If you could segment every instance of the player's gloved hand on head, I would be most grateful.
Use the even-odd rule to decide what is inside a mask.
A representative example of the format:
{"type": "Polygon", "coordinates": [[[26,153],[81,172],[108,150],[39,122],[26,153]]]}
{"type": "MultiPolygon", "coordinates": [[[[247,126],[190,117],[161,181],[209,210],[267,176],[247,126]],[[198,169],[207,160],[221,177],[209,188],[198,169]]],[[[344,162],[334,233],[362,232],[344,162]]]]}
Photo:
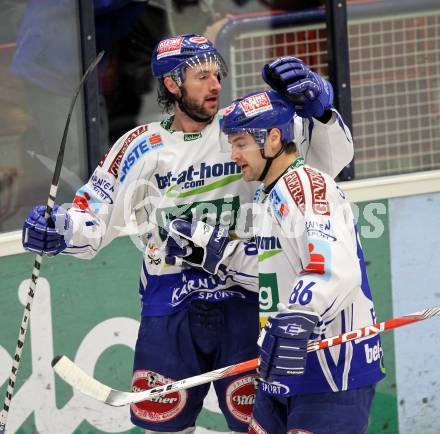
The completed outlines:
{"type": "Polygon", "coordinates": [[[263,65],[262,75],[264,80],[275,90],[289,97],[295,105],[296,112],[300,117],[307,118],[319,118],[323,116],[325,111],[333,108],[333,90],[331,84],[318,74],[314,72],[301,60],[291,56],[280,57],[270,64],[263,65]]]}
{"type": "Polygon", "coordinates": [[[330,110],[333,106],[333,89],[331,83],[323,78],[317,73],[311,71],[306,78],[288,86],[287,91],[289,96],[293,96],[303,101],[295,104],[296,112],[300,117],[307,118],[321,118],[326,110],[330,110]]]}
{"type": "Polygon", "coordinates": [[[182,219],[176,219],[169,223],[168,231],[169,235],[166,242],[166,253],[165,262],[169,264],[174,265],[179,262],[184,262],[192,266],[201,268],[211,274],[217,274],[219,267],[233,252],[235,246],[230,240],[228,227],[218,225],[214,226],[201,222],[192,222],[182,219]]]}
{"type": "Polygon", "coordinates": [[[292,56],[284,56],[275,60],[269,64],[264,64],[262,71],[262,78],[271,88],[280,93],[287,96],[290,96],[288,92],[288,86],[293,84],[306,78],[310,71],[310,68],[301,60],[292,56]]]}
{"type": "Polygon", "coordinates": [[[45,204],[32,208],[23,225],[22,236],[22,242],[23,246],[26,250],[41,253],[45,253],[49,256],[53,256],[63,251],[66,247],[72,236],[72,221],[66,210],[60,206],[54,205],[50,216],[47,221],[44,217],[46,209],[45,204]]]}
{"type": "Polygon", "coordinates": [[[269,317],[258,339],[260,364],[259,363],[260,388],[263,392],[273,396],[286,397],[294,394],[293,386],[298,376],[304,373],[306,365],[308,341],[320,317],[316,312],[298,309],[292,306],[288,310],[282,303],[278,307],[280,312],[269,317]]]}

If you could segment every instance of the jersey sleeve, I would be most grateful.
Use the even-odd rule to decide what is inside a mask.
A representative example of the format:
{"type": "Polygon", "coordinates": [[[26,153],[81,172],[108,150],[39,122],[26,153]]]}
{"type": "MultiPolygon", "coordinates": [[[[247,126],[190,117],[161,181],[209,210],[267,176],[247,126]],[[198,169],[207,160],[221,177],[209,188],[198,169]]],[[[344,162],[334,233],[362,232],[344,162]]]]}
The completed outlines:
{"type": "Polygon", "coordinates": [[[141,126],[130,131],[120,138],[108,152],[99,164],[86,184],[79,188],[68,211],[73,223],[73,233],[67,249],[62,253],[73,255],[83,259],[92,259],[98,251],[108,244],[116,237],[123,234],[131,220],[132,204],[129,195],[125,194],[126,186],[122,184],[126,175],[124,168],[124,159],[127,149],[141,134],[147,130],[147,126],[141,126]]]}
{"type": "Polygon", "coordinates": [[[339,312],[351,303],[356,294],[361,282],[361,272],[357,255],[357,241],[353,218],[349,203],[339,195],[339,191],[333,179],[305,166],[300,175],[297,171],[293,171],[286,183],[285,198],[291,193],[287,185],[301,187],[294,190],[296,197],[290,196],[289,205],[289,213],[284,217],[274,212],[281,229],[280,244],[292,266],[296,269],[296,279],[292,282],[288,304],[301,308],[308,308],[320,315],[321,319],[317,330],[324,331],[325,325],[331,322],[339,312]]]}
{"type": "Polygon", "coordinates": [[[306,164],[326,173],[335,178],[345,166],[349,164],[353,159],[354,153],[352,137],[349,129],[336,109],[332,109],[332,118],[325,124],[314,118],[308,119],[301,118],[297,116],[295,118],[295,142],[297,143],[298,153],[304,157],[306,164]]]}
{"type": "Polygon", "coordinates": [[[253,292],[259,293],[258,266],[258,251],[255,243],[251,240],[235,240],[231,242],[235,244],[234,250],[227,263],[227,267],[226,271],[230,278],[240,284],[243,288],[253,292]]]}

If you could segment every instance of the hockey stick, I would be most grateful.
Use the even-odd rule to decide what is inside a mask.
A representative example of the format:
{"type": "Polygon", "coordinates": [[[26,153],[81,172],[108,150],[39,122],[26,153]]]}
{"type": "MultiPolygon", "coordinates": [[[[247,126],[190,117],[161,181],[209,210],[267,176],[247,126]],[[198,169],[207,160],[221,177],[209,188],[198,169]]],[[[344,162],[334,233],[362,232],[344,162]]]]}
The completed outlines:
{"type": "MultiPolygon", "coordinates": [[[[13,396],[17,373],[20,363],[33,301],[42,261],[44,255],[40,254],[36,254],[25,308],[20,328],[14,357],[4,402],[3,409],[0,415],[0,434],[4,434],[11,401],[13,396]]],[[[75,103],[85,81],[90,73],[102,59],[104,52],[100,52],[94,60],[89,66],[82,77],[74,94],[70,105],[56,162],[44,217],[47,220],[51,214],[55,202],[60,175],[62,167],[69,126],[75,103]]]]}
{"type": "MultiPolygon", "coordinates": [[[[101,383],[87,374],[66,356],[62,355],[54,358],[52,364],[54,371],[66,382],[79,391],[99,401],[112,406],[122,406],[135,403],[181,390],[204,384],[254,369],[258,368],[258,358],[253,359],[188,378],[180,380],[140,392],[126,392],[113,389],[101,383]]],[[[357,339],[373,336],[386,331],[440,315],[440,306],[389,320],[318,341],[309,343],[307,347],[307,352],[313,352],[331,347],[357,339]]]]}

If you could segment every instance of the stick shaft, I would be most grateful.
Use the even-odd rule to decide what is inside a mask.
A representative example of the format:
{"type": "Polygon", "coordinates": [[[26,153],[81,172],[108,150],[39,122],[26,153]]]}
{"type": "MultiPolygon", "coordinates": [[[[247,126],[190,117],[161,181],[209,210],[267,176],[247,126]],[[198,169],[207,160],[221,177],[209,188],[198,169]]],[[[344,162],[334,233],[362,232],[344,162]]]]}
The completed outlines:
{"type": "MultiPolygon", "coordinates": [[[[256,369],[258,365],[258,358],[249,360],[195,376],[180,380],[140,392],[126,392],[112,389],[96,380],[83,371],[74,363],[65,356],[57,356],[52,363],[54,369],[61,378],[73,387],[92,398],[113,406],[121,406],[143,401],[151,398],[186,389],[256,369]]],[[[313,352],[354,340],[376,335],[392,329],[400,327],[440,315],[440,306],[408,315],[392,319],[356,330],[314,342],[310,342],[307,348],[307,352],[313,352]]]]}
{"type": "MultiPolygon", "coordinates": [[[[0,414],[0,434],[4,433],[6,429],[6,424],[14,391],[17,374],[20,364],[28,326],[30,318],[32,306],[43,257],[42,254],[36,254],[31,277],[31,281],[24,311],[19,331],[14,357],[5,395],[3,409],[0,414]]],[[[55,203],[58,186],[64,155],[65,148],[70,121],[77,98],[87,77],[103,57],[104,52],[101,52],[90,65],[84,74],[74,93],[69,109],[58,154],[48,198],[44,217],[47,220],[50,216],[55,203]]]]}

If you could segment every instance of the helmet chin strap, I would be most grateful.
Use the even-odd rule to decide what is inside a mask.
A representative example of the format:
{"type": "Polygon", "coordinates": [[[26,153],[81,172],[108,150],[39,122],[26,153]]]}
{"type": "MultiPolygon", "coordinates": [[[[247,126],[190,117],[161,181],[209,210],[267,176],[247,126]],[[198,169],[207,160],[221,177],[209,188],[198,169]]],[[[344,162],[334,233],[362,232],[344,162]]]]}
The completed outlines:
{"type": "Polygon", "coordinates": [[[258,179],[258,181],[263,182],[263,181],[267,174],[271,166],[273,161],[283,153],[285,149],[284,144],[280,149],[274,156],[270,157],[266,157],[264,153],[264,149],[260,150],[262,158],[266,160],[265,166],[263,170],[258,179]]]}

